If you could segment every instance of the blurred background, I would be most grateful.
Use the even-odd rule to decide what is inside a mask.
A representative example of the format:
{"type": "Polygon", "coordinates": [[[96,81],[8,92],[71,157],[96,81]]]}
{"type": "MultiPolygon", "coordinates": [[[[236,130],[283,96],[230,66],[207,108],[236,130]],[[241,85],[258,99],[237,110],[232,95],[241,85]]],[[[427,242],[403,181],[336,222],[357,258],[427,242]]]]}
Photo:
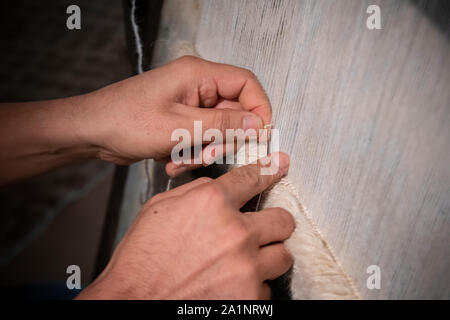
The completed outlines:
{"type": "MultiPolygon", "coordinates": [[[[90,161],[69,167],[0,189],[0,284],[2,296],[37,297],[45,297],[45,289],[51,297],[70,297],[74,292],[64,292],[67,266],[74,264],[80,266],[82,285],[86,285],[92,280],[114,173],[114,166],[100,161],[90,161]]],[[[24,0],[1,0],[0,8],[0,102],[32,101],[72,96],[89,92],[128,77],[134,73],[127,48],[123,1],[55,0],[38,1],[24,0]],[[68,30],[66,26],[67,6],[77,4],[81,9],[81,30],[68,30]]]]}

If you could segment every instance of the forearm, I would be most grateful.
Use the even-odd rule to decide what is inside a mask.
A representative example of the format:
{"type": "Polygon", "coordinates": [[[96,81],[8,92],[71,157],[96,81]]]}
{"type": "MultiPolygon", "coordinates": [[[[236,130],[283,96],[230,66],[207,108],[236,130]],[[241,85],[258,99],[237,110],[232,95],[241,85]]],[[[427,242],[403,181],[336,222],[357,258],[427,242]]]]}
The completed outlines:
{"type": "Polygon", "coordinates": [[[61,166],[96,156],[96,147],[89,142],[84,118],[88,116],[89,97],[86,95],[68,98],[36,102],[0,104],[0,185],[2,185],[39,174],[61,166]]]}

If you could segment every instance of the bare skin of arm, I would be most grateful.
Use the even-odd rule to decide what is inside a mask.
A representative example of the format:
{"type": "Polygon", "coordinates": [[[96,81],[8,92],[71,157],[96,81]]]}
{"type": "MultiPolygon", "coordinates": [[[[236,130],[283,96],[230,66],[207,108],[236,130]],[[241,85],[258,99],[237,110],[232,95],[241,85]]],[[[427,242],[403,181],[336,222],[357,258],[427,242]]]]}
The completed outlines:
{"type": "Polygon", "coordinates": [[[86,96],[78,96],[70,98],[36,102],[4,104],[0,105],[0,145],[2,151],[0,155],[0,186],[5,184],[33,176],[61,166],[85,159],[96,157],[98,151],[96,147],[83,139],[79,134],[82,125],[77,122],[82,122],[82,107],[86,102],[86,96]]]}

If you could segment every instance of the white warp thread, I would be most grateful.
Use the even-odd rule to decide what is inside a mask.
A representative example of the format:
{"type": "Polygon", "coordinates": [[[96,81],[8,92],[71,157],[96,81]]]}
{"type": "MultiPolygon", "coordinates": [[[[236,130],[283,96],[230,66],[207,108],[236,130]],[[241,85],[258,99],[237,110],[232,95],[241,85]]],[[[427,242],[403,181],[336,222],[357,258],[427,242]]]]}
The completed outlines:
{"type": "MultiPolygon", "coordinates": [[[[316,226],[310,218],[306,209],[302,204],[299,196],[294,186],[286,176],[283,179],[264,192],[261,199],[261,208],[281,207],[292,214],[296,223],[296,228],[291,236],[285,243],[294,258],[293,270],[290,276],[290,288],[293,299],[361,299],[350,277],[344,271],[316,226]]],[[[264,143],[251,142],[237,150],[235,163],[241,165],[254,162],[256,157],[265,156],[260,150],[268,150],[264,143]]]]}

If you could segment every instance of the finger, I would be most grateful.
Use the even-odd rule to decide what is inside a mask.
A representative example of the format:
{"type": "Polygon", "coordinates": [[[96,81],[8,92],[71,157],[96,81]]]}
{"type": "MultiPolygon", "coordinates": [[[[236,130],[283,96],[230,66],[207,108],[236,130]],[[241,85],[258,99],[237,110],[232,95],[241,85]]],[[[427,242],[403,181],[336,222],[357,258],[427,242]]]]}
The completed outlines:
{"type": "Polygon", "coordinates": [[[241,110],[237,110],[229,108],[196,108],[186,107],[178,111],[180,115],[185,123],[183,127],[191,131],[191,134],[194,134],[193,127],[194,129],[194,121],[201,121],[202,127],[202,133],[209,129],[216,129],[220,131],[225,138],[226,136],[226,129],[244,129],[242,130],[254,129],[248,133],[256,137],[259,129],[263,129],[263,123],[260,117],[250,112],[241,110]]]}
{"type": "Polygon", "coordinates": [[[212,182],[219,184],[230,203],[235,209],[239,209],[248,201],[253,197],[266,189],[287,173],[289,166],[289,158],[287,154],[283,153],[273,153],[268,156],[259,160],[255,163],[237,168],[232,169],[231,171],[221,176],[212,182]]]}
{"type": "Polygon", "coordinates": [[[151,198],[153,203],[161,201],[171,197],[179,196],[194,188],[209,182],[214,180],[213,179],[206,177],[202,177],[185,184],[165,192],[160,193],[151,198]]]}
{"type": "Polygon", "coordinates": [[[199,168],[203,166],[203,164],[198,164],[190,163],[192,164],[176,163],[171,161],[166,164],[165,168],[167,175],[168,175],[173,178],[178,176],[185,172],[193,170],[199,168]]]}
{"type": "MultiPolygon", "coordinates": [[[[175,177],[187,171],[193,170],[203,166],[207,166],[215,163],[219,164],[228,163],[228,157],[233,155],[240,149],[246,146],[242,144],[245,139],[244,136],[238,138],[238,141],[229,140],[232,142],[223,144],[221,143],[218,144],[214,142],[205,146],[195,158],[192,158],[181,161],[174,162],[169,160],[166,166],[166,172],[170,177],[175,177]]],[[[246,163],[251,162],[259,156],[257,155],[250,155],[250,153],[246,159],[246,163]]],[[[233,162],[229,162],[233,164],[235,160],[234,156],[232,156],[233,162]]],[[[260,139],[260,141],[264,141],[264,139],[260,139]]]]}
{"type": "Polygon", "coordinates": [[[223,158],[236,152],[236,145],[233,141],[232,143],[221,144],[217,144],[213,143],[206,146],[202,151],[202,161],[205,166],[207,165],[211,165],[212,163],[217,162],[221,165],[223,163],[223,158]]]}
{"type": "Polygon", "coordinates": [[[210,64],[207,69],[208,75],[214,78],[218,94],[225,99],[237,99],[241,104],[245,110],[258,115],[263,121],[264,125],[267,125],[271,123],[271,108],[269,100],[264,90],[254,74],[251,71],[241,68],[225,64],[206,62],[210,64]]]}
{"type": "Polygon", "coordinates": [[[287,211],[281,208],[269,208],[256,212],[248,214],[242,216],[248,223],[250,230],[257,235],[259,245],[263,246],[271,243],[284,241],[290,237],[295,228],[295,222],[291,214],[287,211]]]}
{"type": "Polygon", "coordinates": [[[223,157],[229,154],[234,154],[236,151],[236,147],[234,143],[229,145],[225,144],[219,144],[211,143],[202,149],[199,155],[200,161],[194,161],[191,159],[190,163],[180,162],[182,163],[176,163],[171,161],[166,164],[166,172],[170,177],[175,177],[187,171],[193,170],[201,167],[210,165],[214,163],[223,164],[223,157]]]}
{"type": "Polygon", "coordinates": [[[277,278],[287,272],[292,266],[294,261],[292,256],[286,247],[284,243],[278,243],[270,245],[261,248],[258,257],[258,269],[263,280],[273,280],[277,278]]]}
{"type": "Polygon", "coordinates": [[[188,105],[195,106],[211,107],[215,105],[220,98],[238,101],[243,107],[243,109],[256,115],[262,119],[264,125],[269,125],[271,122],[271,108],[269,100],[257,78],[251,71],[239,67],[218,63],[211,62],[200,58],[185,56],[167,65],[169,67],[179,68],[182,64],[182,69],[174,69],[174,71],[185,70],[182,74],[185,79],[183,86],[195,87],[195,92],[188,95],[182,101],[188,105]]]}

